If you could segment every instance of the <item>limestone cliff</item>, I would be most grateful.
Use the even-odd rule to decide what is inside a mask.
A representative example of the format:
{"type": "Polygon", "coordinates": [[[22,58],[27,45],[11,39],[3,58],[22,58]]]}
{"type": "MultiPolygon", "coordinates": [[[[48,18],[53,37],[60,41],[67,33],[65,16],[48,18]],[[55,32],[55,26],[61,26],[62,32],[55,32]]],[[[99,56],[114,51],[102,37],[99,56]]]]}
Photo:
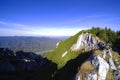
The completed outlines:
{"type": "Polygon", "coordinates": [[[70,48],[73,50],[73,51],[81,49],[85,49],[85,51],[87,51],[100,48],[102,47],[102,43],[99,39],[99,38],[96,37],[89,33],[82,33],[78,38],[77,42],[70,48]]]}

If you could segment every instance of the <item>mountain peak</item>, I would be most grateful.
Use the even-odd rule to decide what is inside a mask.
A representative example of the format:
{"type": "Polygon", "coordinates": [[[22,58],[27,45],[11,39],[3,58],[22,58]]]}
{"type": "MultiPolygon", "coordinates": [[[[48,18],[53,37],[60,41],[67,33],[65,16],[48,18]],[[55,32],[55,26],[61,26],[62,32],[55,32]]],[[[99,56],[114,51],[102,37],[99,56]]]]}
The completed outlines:
{"type": "Polygon", "coordinates": [[[85,51],[89,51],[95,49],[101,48],[102,47],[102,43],[98,37],[94,36],[92,35],[94,34],[88,33],[84,33],[80,34],[80,35],[77,40],[77,41],[71,48],[73,51],[81,49],[85,49],[85,51]]]}

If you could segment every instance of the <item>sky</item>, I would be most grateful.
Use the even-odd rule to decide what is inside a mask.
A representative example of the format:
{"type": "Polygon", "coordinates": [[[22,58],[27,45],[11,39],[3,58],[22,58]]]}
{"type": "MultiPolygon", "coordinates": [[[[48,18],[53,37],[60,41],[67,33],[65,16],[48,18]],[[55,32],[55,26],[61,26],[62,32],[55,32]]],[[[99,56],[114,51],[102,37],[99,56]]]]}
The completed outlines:
{"type": "Polygon", "coordinates": [[[0,0],[0,36],[71,36],[84,29],[89,29],[93,27],[99,27],[103,28],[107,27],[110,28],[115,31],[120,30],[120,0],[0,0]]]}

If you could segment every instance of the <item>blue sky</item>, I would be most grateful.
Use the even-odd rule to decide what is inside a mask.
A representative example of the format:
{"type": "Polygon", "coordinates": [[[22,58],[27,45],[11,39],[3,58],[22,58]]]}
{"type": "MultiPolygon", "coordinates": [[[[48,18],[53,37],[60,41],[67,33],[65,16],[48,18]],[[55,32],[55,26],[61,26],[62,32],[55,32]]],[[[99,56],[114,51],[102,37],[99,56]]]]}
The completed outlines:
{"type": "Polygon", "coordinates": [[[93,26],[98,26],[102,28],[107,27],[111,28],[113,30],[120,30],[120,0],[0,0],[0,36],[69,36],[73,35],[79,31],[83,29],[89,29],[93,26]]]}

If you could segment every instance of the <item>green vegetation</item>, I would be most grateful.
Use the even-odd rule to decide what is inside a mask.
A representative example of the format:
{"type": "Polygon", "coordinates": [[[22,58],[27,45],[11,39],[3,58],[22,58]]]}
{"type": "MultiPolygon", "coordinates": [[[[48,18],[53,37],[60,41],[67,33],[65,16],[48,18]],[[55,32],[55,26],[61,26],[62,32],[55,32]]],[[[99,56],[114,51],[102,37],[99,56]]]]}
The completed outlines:
{"type": "Polygon", "coordinates": [[[81,33],[92,33],[94,37],[95,36],[99,37],[100,40],[105,42],[106,43],[110,42],[109,43],[114,47],[115,45],[118,49],[119,45],[118,45],[120,42],[120,31],[115,32],[108,28],[102,29],[98,27],[97,28],[93,27],[92,29],[87,30],[83,30],[76,34],[77,35],[72,36],[66,40],[61,41],[55,50],[49,52],[44,56],[46,57],[53,62],[55,62],[58,66],[58,68],[60,68],[64,66],[69,60],[74,59],[80,54],[81,54],[81,51],[71,51],[71,48],[73,44],[75,44],[78,38],[81,33]],[[67,52],[66,56],[62,57],[62,55],[66,52],[67,50],[67,52]]]}
{"type": "Polygon", "coordinates": [[[80,32],[74,36],[72,36],[68,39],[60,42],[56,49],[53,51],[49,52],[44,56],[46,57],[50,60],[51,60],[56,63],[58,64],[58,68],[59,68],[63,67],[66,63],[68,61],[71,59],[73,59],[79,55],[77,54],[81,54],[80,53],[79,51],[74,52],[70,50],[72,49],[70,49],[73,44],[76,43],[78,36],[83,32],[80,32]],[[62,57],[62,54],[65,54],[63,53],[67,51],[68,52],[65,57],[62,57]]]}
{"type": "MultiPolygon", "coordinates": [[[[98,27],[96,29],[95,27],[92,27],[92,29],[89,30],[87,30],[89,32],[97,36],[97,37],[99,37],[100,39],[103,40],[104,42],[106,42],[106,43],[110,43],[112,46],[116,46],[118,44],[118,42],[116,43],[116,41],[119,41],[120,40],[120,31],[116,31],[116,32],[111,30],[110,28],[104,28],[104,29],[102,29],[98,27]]],[[[120,43],[120,42],[119,43],[120,43]]]]}

